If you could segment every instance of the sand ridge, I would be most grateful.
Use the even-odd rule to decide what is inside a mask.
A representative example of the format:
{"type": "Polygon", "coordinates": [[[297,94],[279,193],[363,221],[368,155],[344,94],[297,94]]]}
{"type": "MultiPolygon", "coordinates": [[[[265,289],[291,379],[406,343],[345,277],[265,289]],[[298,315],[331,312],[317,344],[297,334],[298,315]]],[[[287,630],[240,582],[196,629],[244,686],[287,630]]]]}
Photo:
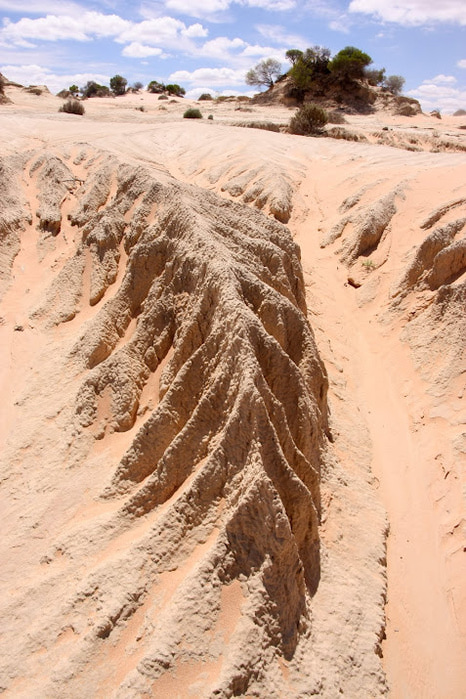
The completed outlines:
{"type": "MultiPolygon", "coordinates": [[[[300,137],[232,126],[246,116],[234,104],[211,105],[215,120],[196,123],[182,121],[182,99],[161,110],[150,95],[86,102],[86,118],[55,113],[58,98],[17,93],[0,115],[5,144],[0,185],[7,205],[1,215],[2,417],[2,684],[7,696],[102,694],[120,696],[385,696],[461,696],[464,679],[464,457],[465,155],[460,152],[431,152],[431,135],[418,153],[375,143],[300,137]]],[[[401,135],[431,128],[431,117],[396,118],[381,114],[351,118],[352,126],[368,136],[384,124],[401,135]]],[[[289,109],[254,107],[262,118],[286,121],[289,109]]],[[[435,126],[445,141],[460,133],[453,118],[435,126]]]]}

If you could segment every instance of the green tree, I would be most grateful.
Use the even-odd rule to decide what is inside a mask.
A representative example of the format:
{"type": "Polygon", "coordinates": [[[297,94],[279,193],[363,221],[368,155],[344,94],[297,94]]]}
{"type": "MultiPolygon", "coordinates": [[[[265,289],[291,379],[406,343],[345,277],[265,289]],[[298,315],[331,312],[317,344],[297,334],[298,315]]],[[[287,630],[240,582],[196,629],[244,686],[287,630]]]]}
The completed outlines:
{"type": "Polygon", "coordinates": [[[79,87],[76,85],[74,84],[69,87],[69,91],[72,95],[73,97],[77,95],[79,92],[79,87]]]}
{"type": "Polygon", "coordinates": [[[91,80],[86,83],[85,87],[81,89],[82,95],[87,98],[94,97],[105,97],[110,95],[110,91],[108,87],[101,85],[96,82],[91,80]]]}
{"type": "Polygon", "coordinates": [[[183,97],[186,93],[185,89],[177,84],[169,84],[165,86],[165,90],[170,94],[177,95],[175,96],[183,97]]]}
{"type": "Polygon", "coordinates": [[[332,60],[329,65],[331,72],[339,79],[343,81],[351,81],[355,79],[359,79],[364,77],[364,69],[373,62],[371,57],[356,47],[347,46],[338,53],[332,60]]]}
{"type": "Polygon", "coordinates": [[[125,94],[127,82],[126,78],[125,78],[120,75],[116,75],[110,79],[110,88],[113,93],[118,96],[125,94]]]}
{"type": "Polygon", "coordinates": [[[370,85],[375,86],[380,85],[384,82],[385,78],[385,67],[379,70],[375,69],[367,69],[367,67],[364,71],[364,76],[368,81],[370,85]]]}
{"type": "Polygon", "coordinates": [[[151,93],[158,94],[163,93],[165,90],[165,85],[155,80],[153,80],[148,84],[147,89],[147,91],[151,93]]]}
{"type": "Polygon", "coordinates": [[[278,77],[281,73],[281,64],[275,59],[270,58],[262,60],[253,68],[246,73],[245,80],[246,84],[253,86],[267,86],[269,89],[274,83],[274,77],[278,77]]]}
{"type": "Polygon", "coordinates": [[[133,85],[133,90],[138,91],[140,91],[143,87],[143,83],[139,81],[135,81],[133,85]]]}
{"type": "Polygon", "coordinates": [[[291,62],[292,65],[295,65],[297,61],[303,57],[303,53],[301,50],[295,49],[291,49],[287,50],[285,55],[287,59],[291,62]]]}
{"type": "Polygon", "coordinates": [[[330,50],[326,48],[318,46],[314,46],[301,53],[287,75],[290,76],[292,85],[290,93],[299,100],[303,100],[306,92],[314,85],[325,83],[329,73],[330,50]]]}
{"type": "Polygon", "coordinates": [[[383,85],[388,91],[397,96],[402,92],[403,87],[405,83],[405,79],[401,76],[397,75],[391,75],[384,80],[383,85]]]}

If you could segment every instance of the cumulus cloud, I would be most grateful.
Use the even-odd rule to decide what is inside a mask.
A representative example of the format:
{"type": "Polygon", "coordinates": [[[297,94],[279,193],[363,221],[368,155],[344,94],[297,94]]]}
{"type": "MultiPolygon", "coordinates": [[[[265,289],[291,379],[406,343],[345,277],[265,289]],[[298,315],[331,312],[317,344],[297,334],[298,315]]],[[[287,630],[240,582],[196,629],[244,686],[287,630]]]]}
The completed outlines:
{"type": "Polygon", "coordinates": [[[466,25],[466,4],[464,0],[389,0],[351,0],[348,11],[372,15],[383,21],[392,22],[407,26],[412,26],[444,22],[466,25]]]}
{"type": "Polygon", "coordinates": [[[92,11],[83,13],[78,24],[75,17],[68,15],[49,15],[35,19],[23,18],[16,22],[5,20],[4,25],[0,32],[0,38],[3,42],[8,41],[19,45],[26,40],[31,39],[46,41],[73,40],[78,41],[88,41],[94,37],[111,37],[127,29],[132,24],[116,15],[107,15],[92,11]]]}
{"type": "Polygon", "coordinates": [[[203,86],[207,84],[212,86],[239,85],[244,84],[244,70],[237,70],[225,67],[221,68],[200,68],[191,72],[184,70],[176,71],[170,75],[170,81],[175,83],[182,84],[186,83],[191,85],[193,88],[203,86]]]}
{"type": "Polygon", "coordinates": [[[107,74],[95,72],[69,73],[71,74],[58,75],[52,71],[39,65],[33,64],[28,65],[0,65],[0,72],[14,82],[24,85],[28,85],[33,84],[38,85],[45,84],[53,94],[74,84],[84,86],[90,79],[100,83],[108,83],[109,77],[107,74]]]}
{"type": "Polygon", "coordinates": [[[452,77],[441,75],[425,81],[415,89],[407,92],[407,95],[420,101],[423,111],[430,111],[434,109],[439,109],[446,113],[452,113],[459,109],[466,108],[466,86],[462,86],[456,87],[456,81],[453,77],[453,81],[448,78],[452,77]]]}
{"type": "Polygon", "coordinates": [[[28,14],[67,14],[82,15],[83,11],[82,7],[73,2],[69,2],[65,0],[0,0],[0,11],[19,13],[24,12],[28,14]]]}
{"type": "Polygon", "coordinates": [[[152,47],[142,44],[138,42],[133,42],[123,48],[122,55],[124,56],[134,58],[143,58],[151,56],[159,56],[163,53],[161,48],[156,47],[152,47]]]}
{"type": "Polygon", "coordinates": [[[466,70],[466,59],[461,59],[463,60],[458,61],[457,65],[461,68],[465,68],[466,70]]]}
{"type": "Polygon", "coordinates": [[[449,84],[454,84],[458,81],[457,80],[454,76],[448,76],[443,74],[439,74],[430,80],[430,82],[436,85],[449,84]]]}

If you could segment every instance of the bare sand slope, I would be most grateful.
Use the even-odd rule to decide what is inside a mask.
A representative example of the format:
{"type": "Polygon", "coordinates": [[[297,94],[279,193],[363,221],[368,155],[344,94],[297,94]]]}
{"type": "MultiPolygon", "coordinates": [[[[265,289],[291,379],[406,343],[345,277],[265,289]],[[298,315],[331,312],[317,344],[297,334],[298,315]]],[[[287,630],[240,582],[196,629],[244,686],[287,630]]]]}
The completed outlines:
{"type": "Polygon", "coordinates": [[[0,116],[4,145],[0,182],[2,203],[0,277],[2,421],[1,684],[7,696],[326,696],[461,697],[465,683],[465,383],[466,155],[413,152],[368,144],[297,137],[212,123],[184,123],[177,113],[134,120],[135,109],[100,111],[88,119],[53,113],[47,96],[40,115],[25,103],[0,116]]]}

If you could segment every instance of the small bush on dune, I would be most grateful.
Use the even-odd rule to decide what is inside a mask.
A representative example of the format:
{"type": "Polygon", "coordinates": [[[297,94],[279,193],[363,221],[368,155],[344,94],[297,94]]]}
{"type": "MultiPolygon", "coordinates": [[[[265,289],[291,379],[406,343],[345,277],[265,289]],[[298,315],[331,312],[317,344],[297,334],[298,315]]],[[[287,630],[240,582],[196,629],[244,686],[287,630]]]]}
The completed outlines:
{"type": "Polygon", "coordinates": [[[193,108],[189,108],[184,112],[183,117],[184,118],[195,119],[202,118],[202,115],[199,109],[193,108]]]}
{"type": "Polygon", "coordinates": [[[301,107],[291,119],[289,126],[289,132],[298,135],[313,135],[321,133],[324,127],[328,122],[328,116],[326,111],[322,108],[315,104],[306,104],[301,107]]]}
{"type": "Polygon", "coordinates": [[[211,100],[213,99],[210,93],[203,93],[199,96],[198,101],[206,101],[211,100]]]}
{"type": "Polygon", "coordinates": [[[168,96],[163,94],[158,97],[158,100],[168,100],[168,96]]]}
{"type": "Polygon", "coordinates": [[[69,100],[60,107],[58,111],[61,112],[83,115],[85,111],[84,105],[76,100],[69,100]]]}

